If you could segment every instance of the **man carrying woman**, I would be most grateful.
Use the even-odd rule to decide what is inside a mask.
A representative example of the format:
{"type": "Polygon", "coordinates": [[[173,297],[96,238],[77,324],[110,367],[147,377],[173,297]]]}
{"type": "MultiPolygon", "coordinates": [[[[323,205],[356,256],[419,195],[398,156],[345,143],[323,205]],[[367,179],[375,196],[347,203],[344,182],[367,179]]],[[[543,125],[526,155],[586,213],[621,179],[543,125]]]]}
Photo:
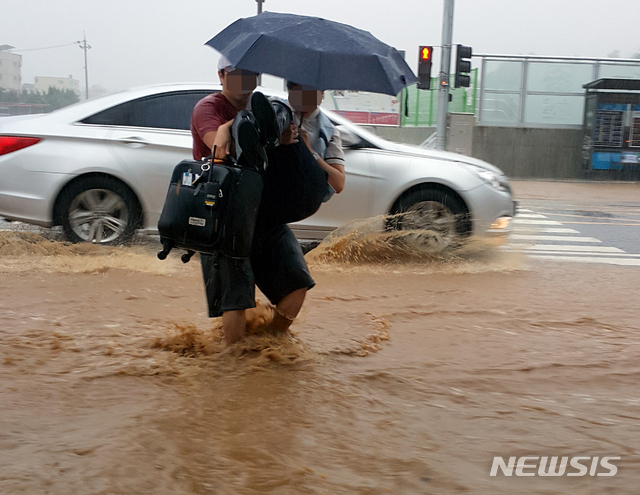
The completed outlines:
{"type": "MultiPolygon", "coordinates": [[[[274,318],[268,329],[277,332],[286,330],[298,314],[303,304],[307,290],[315,285],[307,267],[301,247],[287,224],[315,213],[322,199],[329,198],[331,189],[340,192],[344,185],[344,165],[325,163],[325,153],[321,156],[312,148],[312,139],[323,139],[320,133],[299,128],[294,122],[285,128],[274,126],[273,121],[289,122],[290,110],[276,103],[267,106],[265,96],[254,91],[257,85],[257,74],[233,67],[222,56],[218,66],[218,75],[222,85],[222,92],[207,96],[195,106],[192,117],[193,157],[198,160],[211,154],[211,150],[216,149],[216,158],[224,159],[230,154],[235,154],[240,164],[243,153],[245,165],[260,167],[264,165],[262,145],[267,148],[268,165],[264,174],[264,191],[258,214],[250,258],[246,259],[235,259],[220,253],[216,256],[201,254],[202,269],[210,318],[221,316],[225,340],[229,345],[244,338],[246,325],[246,309],[255,307],[255,284],[275,306],[274,318]]],[[[313,113],[309,105],[293,106],[296,111],[313,113]]],[[[323,126],[322,136],[327,137],[323,126]]]]}

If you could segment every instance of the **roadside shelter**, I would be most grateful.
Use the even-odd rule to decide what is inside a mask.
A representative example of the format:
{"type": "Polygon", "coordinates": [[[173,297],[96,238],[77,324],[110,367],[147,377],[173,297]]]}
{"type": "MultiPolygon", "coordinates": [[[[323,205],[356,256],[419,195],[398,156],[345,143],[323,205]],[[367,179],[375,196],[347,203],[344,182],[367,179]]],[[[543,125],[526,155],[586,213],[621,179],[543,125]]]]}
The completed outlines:
{"type": "Polygon", "coordinates": [[[598,174],[598,171],[611,171],[610,176],[615,177],[621,175],[620,172],[640,172],[640,79],[600,79],[584,85],[586,93],[582,155],[582,167],[588,175],[598,174]]]}

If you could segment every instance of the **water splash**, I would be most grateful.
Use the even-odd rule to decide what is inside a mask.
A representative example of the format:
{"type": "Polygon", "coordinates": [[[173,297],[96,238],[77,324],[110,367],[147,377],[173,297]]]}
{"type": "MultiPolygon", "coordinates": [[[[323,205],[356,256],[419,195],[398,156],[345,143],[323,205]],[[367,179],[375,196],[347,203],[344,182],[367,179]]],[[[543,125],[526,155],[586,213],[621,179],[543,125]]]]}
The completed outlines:
{"type": "Polygon", "coordinates": [[[456,273],[520,270],[524,268],[524,254],[519,252],[506,252],[499,248],[505,241],[478,237],[460,238],[462,237],[444,238],[437,229],[403,230],[387,229],[383,227],[397,221],[398,215],[377,217],[352,222],[336,230],[329,235],[313,250],[305,256],[309,266],[315,269],[335,270],[337,266],[350,269],[366,267],[376,269],[380,267],[398,269],[404,266],[422,270],[456,273]]]}
{"type": "Polygon", "coordinates": [[[311,349],[291,330],[273,335],[267,330],[269,322],[273,319],[274,306],[256,301],[256,308],[247,310],[247,335],[239,342],[229,346],[225,343],[221,324],[218,320],[212,327],[204,330],[191,323],[173,323],[171,328],[167,329],[166,336],[158,338],[153,342],[152,347],[175,353],[185,357],[219,360],[230,359],[234,360],[241,359],[252,367],[265,367],[273,365],[288,365],[307,364],[318,361],[318,354],[311,349]]]}
{"type": "Polygon", "coordinates": [[[117,269],[161,275],[167,275],[184,269],[179,259],[174,258],[161,262],[155,256],[155,246],[108,246],[85,243],[74,244],[67,242],[50,240],[38,233],[14,231],[0,231],[0,273],[16,273],[36,270],[45,273],[103,273],[110,269],[117,269]]]}

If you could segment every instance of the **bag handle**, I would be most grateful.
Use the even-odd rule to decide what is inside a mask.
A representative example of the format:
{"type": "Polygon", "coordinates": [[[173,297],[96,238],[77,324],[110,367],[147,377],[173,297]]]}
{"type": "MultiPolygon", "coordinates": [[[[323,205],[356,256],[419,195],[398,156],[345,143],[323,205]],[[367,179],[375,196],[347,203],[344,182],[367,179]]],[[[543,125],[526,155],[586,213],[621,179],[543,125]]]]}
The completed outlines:
{"type": "Polygon", "coordinates": [[[216,146],[214,143],[212,152],[209,156],[205,156],[202,160],[202,165],[200,165],[200,170],[203,174],[199,177],[204,177],[204,172],[209,172],[209,178],[206,182],[211,182],[211,168],[212,168],[216,158],[216,146]]]}
{"type": "Polygon", "coordinates": [[[209,173],[208,182],[211,182],[212,166],[215,160],[216,150],[217,146],[214,144],[212,151],[212,152],[209,169],[209,173]]]}
{"type": "MultiPolygon", "coordinates": [[[[215,155],[217,147],[215,144],[212,151],[212,154],[202,158],[202,162],[210,162],[210,167],[215,163],[221,164],[222,163],[228,166],[238,168],[243,168],[238,165],[234,158],[228,155],[226,160],[220,159],[216,161],[215,155]]],[[[211,178],[211,168],[209,168],[209,181],[211,178]]],[[[258,171],[262,174],[265,171],[258,171]]]]}
{"type": "Polygon", "coordinates": [[[202,158],[201,161],[205,162],[207,161],[212,162],[215,160],[215,156],[217,147],[218,146],[214,144],[211,154],[202,158]]]}

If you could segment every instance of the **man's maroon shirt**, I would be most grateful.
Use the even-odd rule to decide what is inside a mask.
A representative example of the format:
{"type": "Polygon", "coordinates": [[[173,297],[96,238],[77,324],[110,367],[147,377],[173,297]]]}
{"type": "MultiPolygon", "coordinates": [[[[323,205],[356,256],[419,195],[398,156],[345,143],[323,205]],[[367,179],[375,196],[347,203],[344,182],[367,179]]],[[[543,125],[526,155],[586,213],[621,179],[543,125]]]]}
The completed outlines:
{"type": "Polygon", "coordinates": [[[193,110],[191,122],[191,131],[193,139],[193,159],[199,160],[206,156],[211,155],[212,151],[202,140],[206,133],[218,130],[219,126],[235,118],[238,111],[227,99],[222,93],[215,93],[205,97],[197,103],[193,110]]]}

